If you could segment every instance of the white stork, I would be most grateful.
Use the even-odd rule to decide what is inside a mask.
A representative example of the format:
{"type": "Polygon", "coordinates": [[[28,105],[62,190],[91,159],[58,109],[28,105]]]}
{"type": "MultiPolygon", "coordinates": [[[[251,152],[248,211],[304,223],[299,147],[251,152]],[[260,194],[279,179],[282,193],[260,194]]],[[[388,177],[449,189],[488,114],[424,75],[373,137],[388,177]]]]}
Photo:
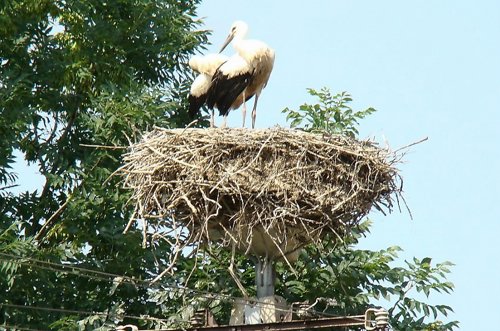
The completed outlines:
{"type": "Polygon", "coordinates": [[[252,114],[252,128],[255,127],[256,110],[258,99],[263,89],[266,85],[268,81],[273,68],[275,55],[274,50],[262,41],[244,39],[248,31],[248,26],[245,22],[237,21],[231,27],[230,32],[222,47],[220,53],[224,50],[228,44],[232,41],[237,54],[230,58],[218,68],[213,76],[211,85],[208,92],[207,100],[207,104],[210,109],[216,107],[224,118],[224,127],[226,122],[228,113],[231,109],[235,109],[243,104],[242,114],[243,116],[243,127],[245,126],[246,108],[245,102],[254,96],[255,98],[252,114]]]}
{"type": "MultiPolygon", "coordinates": [[[[189,116],[194,117],[195,115],[206,101],[209,89],[211,85],[213,76],[219,66],[223,63],[227,61],[228,57],[222,54],[216,53],[218,54],[210,54],[203,56],[193,56],[189,61],[189,66],[195,71],[199,73],[199,74],[192,83],[188,99],[189,103],[189,116]]],[[[214,127],[214,114],[212,108],[212,112],[210,122],[211,127],[214,127]]]]}

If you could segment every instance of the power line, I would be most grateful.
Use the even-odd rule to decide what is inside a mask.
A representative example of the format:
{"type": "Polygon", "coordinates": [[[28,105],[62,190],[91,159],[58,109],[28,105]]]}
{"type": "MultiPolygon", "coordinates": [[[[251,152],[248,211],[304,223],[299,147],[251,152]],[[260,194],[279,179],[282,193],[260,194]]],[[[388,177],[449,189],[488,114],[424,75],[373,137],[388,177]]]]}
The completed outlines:
{"type": "MultiPolygon", "coordinates": [[[[106,278],[97,276],[94,276],[86,274],[81,274],[74,270],[63,270],[55,268],[48,266],[41,265],[37,265],[21,261],[19,261],[15,262],[29,267],[33,267],[39,269],[51,271],[58,273],[61,273],[68,274],[91,279],[105,281],[113,281],[113,279],[106,278]]],[[[0,257],[1,262],[2,261],[10,261],[5,259],[0,257]]]]}
{"type": "Polygon", "coordinates": [[[31,331],[45,331],[43,330],[35,329],[21,326],[17,325],[11,325],[7,324],[3,323],[5,324],[0,324],[0,329],[11,330],[31,331]]]}
{"type": "MultiPolygon", "coordinates": [[[[67,264],[63,264],[46,261],[4,253],[0,253],[0,255],[9,258],[18,260],[17,263],[46,270],[64,273],[98,280],[113,281],[113,282],[117,280],[140,286],[147,288],[157,288],[160,286],[151,284],[147,281],[123,275],[121,275],[95,270],[85,268],[67,264]],[[36,263],[28,263],[21,260],[25,260],[36,263]],[[95,275],[88,275],[93,274],[95,275]]],[[[186,287],[162,283],[162,285],[166,288],[190,291],[199,291],[197,290],[193,290],[186,287]]],[[[3,259],[0,257],[0,260],[10,261],[12,260],[3,259]]]]}
{"type": "Polygon", "coordinates": [[[0,330],[11,330],[30,331],[47,331],[45,330],[35,329],[27,327],[25,327],[17,325],[1,324],[0,326],[0,330]]]}
{"type": "MultiPolygon", "coordinates": [[[[17,309],[36,310],[48,312],[54,312],[66,314],[75,314],[93,316],[91,315],[106,316],[111,316],[114,314],[103,312],[93,312],[67,309],[44,307],[39,306],[21,305],[4,303],[0,303],[0,307],[7,307],[17,309]]],[[[167,322],[168,319],[159,318],[147,316],[139,316],[129,315],[117,313],[116,315],[125,318],[140,320],[149,320],[154,321],[167,322]]]]}
{"type": "MultiPolygon", "coordinates": [[[[234,301],[242,299],[227,294],[219,293],[214,293],[197,289],[193,289],[183,286],[167,284],[163,282],[152,284],[149,281],[135,278],[128,276],[115,274],[71,265],[39,260],[34,258],[26,257],[0,252],[0,260],[7,261],[14,259],[20,264],[51,271],[74,275],[80,277],[85,277],[91,279],[113,282],[119,281],[147,289],[156,288],[164,288],[176,290],[180,290],[196,294],[207,299],[223,298],[234,301]],[[34,263],[30,263],[21,260],[26,260],[34,263]]],[[[288,310],[275,307],[273,303],[263,301],[256,299],[251,300],[247,300],[263,306],[267,305],[272,306],[278,311],[298,313],[302,309],[294,309],[292,308],[288,310]]],[[[340,315],[327,313],[309,309],[310,312],[317,315],[329,317],[343,317],[340,315]]]]}
{"type": "Polygon", "coordinates": [[[135,278],[123,275],[114,274],[75,266],[45,261],[27,257],[23,257],[0,252],[0,260],[7,261],[11,261],[11,259],[15,259],[17,263],[27,266],[51,271],[74,275],[78,277],[83,277],[91,279],[112,282],[122,282],[148,289],[156,288],[157,289],[167,288],[168,289],[179,290],[197,294],[207,299],[214,299],[220,297],[233,300],[238,299],[235,297],[220,293],[213,293],[206,291],[176,285],[166,284],[161,282],[156,284],[152,284],[148,281],[135,278]]]}

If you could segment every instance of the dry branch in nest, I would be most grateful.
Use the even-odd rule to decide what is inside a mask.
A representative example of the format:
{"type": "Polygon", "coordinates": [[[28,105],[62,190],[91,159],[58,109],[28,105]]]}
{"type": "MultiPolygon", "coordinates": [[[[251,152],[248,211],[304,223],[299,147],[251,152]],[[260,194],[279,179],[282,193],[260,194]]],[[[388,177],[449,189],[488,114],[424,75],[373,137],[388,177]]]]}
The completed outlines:
{"type": "Polygon", "coordinates": [[[136,203],[135,216],[150,225],[168,232],[156,235],[169,239],[178,249],[171,257],[172,264],[183,245],[195,245],[218,240],[222,245],[235,247],[244,252],[271,257],[285,256],[290,260],[298,249],[307,244],[319,241],[328,234],[341,238],[374,207],[382,212],[391,211],[401,192],[401,180],[395,167],[399,156],[368,141],[361,141],[338,135],[313,134],[301,131],[278,128],[259,130],[235,129],[166,129],[156,128],[130,147],[120,171],[125,181],[125,186],[133,190],[133,199],[136,203]]]}

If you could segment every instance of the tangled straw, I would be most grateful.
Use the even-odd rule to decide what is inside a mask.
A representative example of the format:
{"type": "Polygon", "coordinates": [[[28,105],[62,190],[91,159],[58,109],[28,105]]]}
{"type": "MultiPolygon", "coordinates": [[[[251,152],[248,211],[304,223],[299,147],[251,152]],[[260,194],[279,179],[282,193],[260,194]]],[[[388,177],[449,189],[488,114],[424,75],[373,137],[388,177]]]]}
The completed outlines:
{"type": "Polygon", "coordinates": [[[135,206],[134,219],[140,219],[159,230],[155,236],[164,238],[177,248],[170,258],[172,265],[182,247],[216,241],[247,253],[292,259],[293,253],[306,244],[319,241],[328,233],[340,239],[374,207],[383,212],[390,212],[401,193],[401,179],[395,166],[401,157],[368,141],[360,141],[343,136],[307,133],[302,131],[277,128],[258,130],[236,129],[168,129],[156,128],[144,136],[141,141],[132,145],[124,158],[124,165],[120,171],[124,178],[125,187],[132,189],[135,206]]]}

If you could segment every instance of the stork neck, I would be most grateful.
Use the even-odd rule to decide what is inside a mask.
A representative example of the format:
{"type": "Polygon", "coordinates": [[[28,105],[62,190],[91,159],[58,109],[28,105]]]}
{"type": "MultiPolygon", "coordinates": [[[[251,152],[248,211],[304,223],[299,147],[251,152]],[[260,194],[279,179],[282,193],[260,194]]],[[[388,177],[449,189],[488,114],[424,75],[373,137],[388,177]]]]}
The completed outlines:
{"type": "Polygon", "coordinates": [[[243,39],[241,38],[236,39],[236,36],[233,41],[233,47],[237,52],[237,53],[241,54],[243,51],[242,43],[243,39]]]}
{"type": "Polygon", "coordinates": [[[239,55],[248,61],[249,59],[249,47],[247,47],[247,40],[243,39],[240,39],[233,41],[233,47],[239,55]]]}

